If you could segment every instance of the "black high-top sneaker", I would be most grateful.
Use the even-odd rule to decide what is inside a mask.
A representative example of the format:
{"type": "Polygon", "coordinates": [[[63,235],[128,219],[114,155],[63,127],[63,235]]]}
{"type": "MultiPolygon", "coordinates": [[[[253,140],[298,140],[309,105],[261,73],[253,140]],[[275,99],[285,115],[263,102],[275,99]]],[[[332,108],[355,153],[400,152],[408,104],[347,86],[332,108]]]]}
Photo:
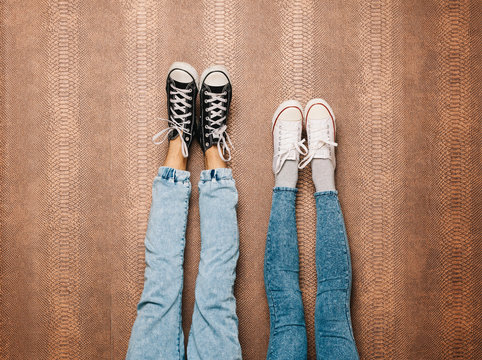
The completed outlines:
{"type": "Polygon", "coordinates": [[[232,143],[226,131],[227,125],[226,125],[232,94],[232,89],[227,70],[224,66],[217,65],[209,68],[204,71],[201,77],[200,94],[200,105],[201,111],[198,131],[200,143],[204,152],[215,144],[217,146],[219,154],[224,161],[231,161],[231,154],[230,145],[232,148],[232,143]]]}
{"type": "Polygon", "coordinates": [[[184,157],[188,157],[188,150],[195,134],[196,98],[198,90],[197,84],[198,80],[198,75],[195,69],[189,64],[182,62],[174,62],[169,69],[166,84],[166,88],[168,103],[168,119],[160,119],[168,122],[168,127],[155,135],[152,140],[156,144],[162,144],[167,138],[170,140],[174,139],[181,135],[182,147],[182,153],[184,157]]]}

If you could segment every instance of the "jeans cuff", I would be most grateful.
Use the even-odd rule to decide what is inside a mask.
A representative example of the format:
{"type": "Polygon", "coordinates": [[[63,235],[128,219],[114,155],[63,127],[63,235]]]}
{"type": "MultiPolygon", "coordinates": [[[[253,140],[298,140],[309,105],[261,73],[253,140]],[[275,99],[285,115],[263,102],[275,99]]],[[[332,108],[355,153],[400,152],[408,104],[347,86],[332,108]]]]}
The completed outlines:
{"type": "Polygon", "coordinates": [[[220,168],[216,169],[204,170],[201,173],[200,178],[200,182],[204,182],[216,180],[216,181],[223,180],[233,180],[232,171],[230,168],[220,168]]]}
{"type": "Polygon", "coordinates": [[[338,191],[336,190],[331,190],[327,191],[323,191],[317,192],[314,194],[315,198],[317,197],[324,196],[332,196],[337,197],[338,193],[338,191]]]}
{"type": "Polygon", "coordinates": [[[273,190],[273,192],[280,192],[284,191],[297,193],[298,191],[298,189],[297,188],[285,187],[274,187],[273,190]]]}
{"type": "Polygon", "coordinates": [[[190,177],[190,172],[184,170],[180,170],[169,167],[164,166],[160,166],[158,173],[158,176],[162,178],[163,179],[169,180],[171,179],[175,182],[184,182],[189,181],[190,177]]]}

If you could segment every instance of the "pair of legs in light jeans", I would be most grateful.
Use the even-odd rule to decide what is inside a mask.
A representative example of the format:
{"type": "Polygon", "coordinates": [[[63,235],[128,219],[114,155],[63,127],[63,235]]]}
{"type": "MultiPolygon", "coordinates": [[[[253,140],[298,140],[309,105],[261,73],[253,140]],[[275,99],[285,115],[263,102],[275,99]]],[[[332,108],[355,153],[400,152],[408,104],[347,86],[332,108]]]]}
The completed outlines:
{"type": "Polygon", "coordinates": [[[145,258],[146,262],[144,290],[137,308],[137,316],[132,331],[127,354],[127,360],[181,360],[186,358],[181,316],[183,280],[183,267],[186,225],[191,191],[190,174],[186,169],[190,145],[196,135],[203,149],[206,170],[201,173],[198,186],[201,235],[201,255],[195,291],[195,304],[187,347],[187,358],[191,360],[202,359],[241,359],[241,350],[238,338],[238,322],[235,299],[233,292],[237,259],[239,255],[239,236],[236,212],[238,196],[231,170],[227,168],[225,161],[230,160],[229,137],[225,131],[231,97],[231,86],[227,70],[222,66],[214,66],[205,70],[200,81],[196,70],[188,63],[176,62],[169,67],[166,84],[169,126],[153,136],[153,141],[159,144],[169,138],[169,147],[165,161],[153,183],[152,202],[145,242],[146,249],[145,258]],[[196,101],[199,93],[200,115],[196,110],[196,101]]]}
{"type": "MultiPolygon", "coordinates": [[[[185,243],[185,233],[191,189],[190,176],[189,172],[161,166],[153,184],[153,195],[148,227],[145,240],[146,252],[146,263],[144,288],[138,307],[138,313],[132,332],[126,359],[185,359],[184,340],[181,319],[181,305],[183,282],[183,258],[185,243]]],[[[195,305],[187,349],[187,359],[241,359],[241,353],[238,337],[238,322],[233,288],[235,277],[235,270],[239,252],[238,244],[239,240],[236,213],[238,197],[231,170],[226,168],[213,170],[204,170],[199,181],[199,203],[201,223],[201,256],[195,291],[195,305]]]]}

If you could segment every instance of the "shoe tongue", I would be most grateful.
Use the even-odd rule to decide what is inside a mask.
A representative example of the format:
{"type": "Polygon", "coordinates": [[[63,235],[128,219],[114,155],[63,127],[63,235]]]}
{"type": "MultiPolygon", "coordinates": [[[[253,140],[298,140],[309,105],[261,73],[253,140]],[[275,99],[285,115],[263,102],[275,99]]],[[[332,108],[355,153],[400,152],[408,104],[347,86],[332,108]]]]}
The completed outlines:
{"type": "MultiPolygon", "coordinates": [[[[175,81],[176,80],[171,79],[171,84],[175,86],[176,88],[184,90],[189,88],[192,83],[187,83],[175,81]]],[[[190,110],[189,109],[188,107],[183,107],[180,109],[178,109],[174,110],[170,109],[168,110],[173,112],[173,113],[177,115],[181,115],[186,113],[190,110]]],[[[171,99],[178,98],[182,98],[182,96],[178,94],[176,95],[172,95],[171,93],[171,99]]]]}
{"type": "Polygon", "coordinates": [[[172,82],[175,87],[181,89],[188,89],[190,86],[192,82],[185,83],[183,82],[179,82],[172,79],[171,80],[172,82]]]}
{"type": "Polygon", "coordinates": [[[210,92],[217,94],[219,94],[223,92],[225,88],[225,85],[221,86],[212,86],[205,84],[206,88],[207,91],[210,92]]]}
{"type": "Polygon", "coordinates": [[[310,123],[312,127],[320,128],[324,128],[327,126],[328,126],[330,119],[329,117],[325,117],[323,118],[314,118],[310,119],[310,123]]]}
{"type": "MultiPolygon", "coordinates": [[[[206,86],[205,90],[209,92],[217,95],[218,94],[222,94],[225,90],[226,86],[225,85],[221,86],[210,86],[206,84],[204,85],[206,86]]],[[[222,111],[220,116],[214,116],[210,119],[215,121],[226,114],[226,111],[222,111]]],[[[208,107],[209,107],[214,103],[219,103],[219,101],[215,101],[210,103],[209,102],[208,107]]],[[[206,96],[207,99],[213,98],[211,96],[207,95],[206,96]]],[[[215,108],[214,112],[219,112],[220,110],[215,108]]],[[[225,101],[220,105],[226,106],[226,105],[225,101]]]]}
{"type": "Polygon", "coordinates": [[[298,129],[299,125],[299,122],[297,121],[282,120],[283,126],[284,127],[289,128],[287,129],[293,130],[298,129]]]}
{"type": "Polygon", "coordinates": [[[326,121],[330,120],[330,116],[325,116],[323,117],[315,115],[316,116],[311,117],[311,120],[318,121],[322,121],[320,120],[326,121]]]}

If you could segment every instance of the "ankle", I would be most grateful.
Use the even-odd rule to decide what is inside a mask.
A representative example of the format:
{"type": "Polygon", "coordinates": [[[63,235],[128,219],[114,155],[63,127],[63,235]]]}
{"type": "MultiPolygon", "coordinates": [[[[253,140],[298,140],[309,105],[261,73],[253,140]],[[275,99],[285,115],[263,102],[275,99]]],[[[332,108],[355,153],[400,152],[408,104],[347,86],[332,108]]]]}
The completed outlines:
{"type": "Polygon", "coordinates": [[[298,162],[295,160],[286,160],[281,169],[275,176],[275,187],[281,187],[296,188],[298,177],[298,162]]]}
{"type": "Polygon", "coordinates": [[[316,192],[332,191],[336,190],[335,184],[334,167],[332,161],[329,159],[313,159],[312,164],[312,176],[313,182],[315,186],[316,192]]]}
{"type": "Polygon", "coordinates": [[[182,143],[179,136],[169,142],[168,152],[165,159],[163,166],[170,167],[179,170],[187,170],[187,161],[188,159],[183,156],[182,151],[182,143]]]}
{"type": "Polygon", "coordinates": [[[204,158],[205,165],[205,169],[208,170],[220,168],[226,168],[227,166],[225,161],[221,158],[219,154],[217,146],[213,146],[206,150],[204,158]]]}

